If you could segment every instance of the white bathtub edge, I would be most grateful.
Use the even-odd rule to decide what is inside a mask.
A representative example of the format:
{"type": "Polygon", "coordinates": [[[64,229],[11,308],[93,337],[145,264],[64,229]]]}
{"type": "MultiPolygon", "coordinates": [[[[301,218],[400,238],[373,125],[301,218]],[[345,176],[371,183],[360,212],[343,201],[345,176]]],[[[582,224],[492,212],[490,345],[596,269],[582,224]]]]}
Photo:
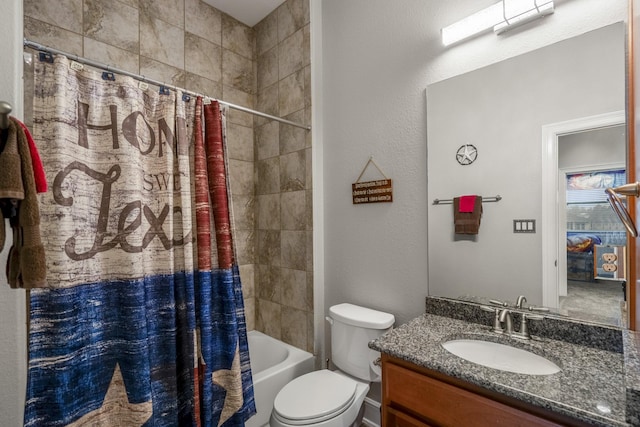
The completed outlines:
{"type": "Polygon", "coordinates": [[[245,427],[262,427],[268,424],[273,406],[273,401],[276,395],[282,387],[295,378],[306,373],[313,371],[315,360],[315,356],[310,353],[271,337],[259,331],[248,331],[248,334],[261,335],[271,340],[277,341],[278,345],[288,349],[288,355],[285,360],[260,372],[252,373],[256,406],[258,412],[245,423],[245,427]]]}
{"type": "Polygon", "coordinates": [[[248,334],[261,335],[269,339],[274,340],[287,349],[289,353],[287,359],[284,361],[260,372],[256,373],[252,372],[253,381],[258,382],[263,379],[271,376],[277,373],[282,369],[283,365],[290,364],[296,364],[310,358],[314,360],[315,364],[315,356],[312,354],[306,351],[291,345],[256,330],[252,330],[246,333],[248,334]]]}

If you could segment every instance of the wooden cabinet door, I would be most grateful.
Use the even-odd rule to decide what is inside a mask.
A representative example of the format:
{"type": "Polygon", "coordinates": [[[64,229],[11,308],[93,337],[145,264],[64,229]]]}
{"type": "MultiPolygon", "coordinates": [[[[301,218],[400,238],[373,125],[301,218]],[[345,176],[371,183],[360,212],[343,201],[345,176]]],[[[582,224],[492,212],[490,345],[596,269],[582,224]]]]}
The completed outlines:
{"type": "Polygon", "coordinates": [[[387,426],[417,427],[424,426],[459,427],[485,426],[530,427],[536,426],[557,427],[561,425],[447,383],[392,363],[386,363],[383,375],[383,391],[387,414],[387,426]]]}

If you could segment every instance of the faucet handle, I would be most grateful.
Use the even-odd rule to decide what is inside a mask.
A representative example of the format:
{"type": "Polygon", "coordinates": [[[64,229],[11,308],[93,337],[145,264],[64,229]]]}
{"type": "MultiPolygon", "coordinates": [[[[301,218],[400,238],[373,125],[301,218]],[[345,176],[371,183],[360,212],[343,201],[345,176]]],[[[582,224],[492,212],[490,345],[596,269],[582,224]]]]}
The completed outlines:
{"type": "Polygon", "coordinates": [[[492,300],[489,300],[490,303],[495,305],[504,307],[508,307],[510,305],[506,302],[505,302],[498,300],[490,299],[492,300]]]}
{"type": "Polygon", "coordinates": [[[501,333],[503,331],[500,320],[499,319],[500,313],[500,309],[496,307],[484,306],[480,306],[481,310],[494,313],[494,321],[493,328],[494,332],[501,333]]]}
{"type": "Polygon", "coordinates": [[[535,314],[522,313],[521,320],[520,331],[514,335],[515,337],[527,340],[532,339],[528,329],[528,325],[527,320],[543,320],[545,317],[541,315],[535,314]]]}
{"type": "Polygon", "coordinates": [[[541,307],[533,306],[529,306],[526,308],[530,311],[541,312],[548,312],[550,311],[548,307],[541,307]]]}
{"type": "Polygon", "coordinates": [[[543,315],[535,314],[522,313],[522,317],[523,321],[526,320],[544,320],[545,318],[543,315]]]}

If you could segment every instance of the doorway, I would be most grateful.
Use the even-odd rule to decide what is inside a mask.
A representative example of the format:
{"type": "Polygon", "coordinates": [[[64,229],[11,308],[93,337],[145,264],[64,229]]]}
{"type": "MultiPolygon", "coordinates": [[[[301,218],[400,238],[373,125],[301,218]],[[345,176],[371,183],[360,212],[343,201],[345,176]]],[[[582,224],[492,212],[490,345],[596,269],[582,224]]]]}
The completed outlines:
{"type": "MultiPolygon", "coordinates": [[[[595,251],[618,242],[610,239],[610,234],[614,235],[619,223],[596,218],[591,222],[587,218],[590,212],[606,213],[610,211],[604,195],[604,189],[593,189],[592,194],[602,193],[602,201],[596,196],[594,200],[580,200],[581,197],[591,198],[586,192],[567,195],[567,179],[579,180],[578,176],[583,175],[583,182],[594,182],[603,177],[596,174],[609,170],[620,170],[625,168],[626,151],[625,116],[624,111],[611,113],[543,126],[543,152],[542,167],[543,171],[542,226],[543,260],[543,304],[572,317],[609,324],[621,325],[627,319],[620,309],[624,294],[622,283],[599,277],[595,251]],[[584,250],[578,255],[570,253],[574,251],[584,250]]],[[[597,185],[607,185],[604,181],[597,185]]]]}
{"type": "Polygon", "coordinates": [[[559,155],[559,237],[559,264],[559,304],[558,311],[562,314],[591,321],[625,327],[626,247],[626,229],[609,206],[604,189],[627,183],[624,161],[625,132],[624,125],[560,136],[559,155]],[[620,162],[602,164],[600,158],[588,159],[589,166],[582,165],[587,155],[599,152],[590,146],[595,143],[609,148],[607,161],[619,156],[620,162]],[[583,156],[567,155],[568,148],[577,148],[583,156]]]}

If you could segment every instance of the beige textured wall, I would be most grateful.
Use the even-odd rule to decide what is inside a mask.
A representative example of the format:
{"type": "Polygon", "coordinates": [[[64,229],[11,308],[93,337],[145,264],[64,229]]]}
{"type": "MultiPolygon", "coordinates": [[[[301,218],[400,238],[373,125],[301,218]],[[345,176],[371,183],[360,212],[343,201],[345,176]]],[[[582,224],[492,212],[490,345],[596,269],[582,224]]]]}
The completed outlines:
{"type": "MultiPolygon", "coordinates": [[[[312,243],[311,133],[303,129],[260,119],[256,119],[256,172],[257,178],[256,251],[256,328],[297,347],[313,351],[313,278],[312,243]]],[[[298,122],[309,124],[311,115],[309,0],[288,0],[256,26],[257,84],[257,109],[298,122]]]]}
{"type": "MultiPolygon", "coordinates": [[[[36,42],[229,102],[303,122],[310,122],[310,100],[308,0],[288,0],[255,28],[251,28],[199,0],[60,0],[56,1],[24,0],[24,36],[36,42]]],[[[267,249],[255,239],[262,234],[256,220],[256,194],[278,194],[278,205],[283,204],[283,210],[263,211],[262,223],[278,224],[278,242],[282,233],[283,260],[272,264],[288,268],[278,275],[283,297],[291,301],[283,305],[278,297],[278,316],[271,314],[277,310],[264,308],[265,316],[259,317],[259,328],[302,348],[312,348],[313,339],[311,291],[311,253],[311,231],[310,132],[260,118],[231,109],[228,128],[231,183],[238,255],[244,292],[248,329],[256,328],[256,290],[272,288],[271,276],[258,274],[257,262],[265,259],[258,250],[267,249]],[[267,159],[276,160],[273,168],[266,171],[259,166],[267,159]],[[265,283],[258,285],[260,276],[265,283]]]]}

